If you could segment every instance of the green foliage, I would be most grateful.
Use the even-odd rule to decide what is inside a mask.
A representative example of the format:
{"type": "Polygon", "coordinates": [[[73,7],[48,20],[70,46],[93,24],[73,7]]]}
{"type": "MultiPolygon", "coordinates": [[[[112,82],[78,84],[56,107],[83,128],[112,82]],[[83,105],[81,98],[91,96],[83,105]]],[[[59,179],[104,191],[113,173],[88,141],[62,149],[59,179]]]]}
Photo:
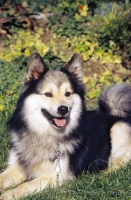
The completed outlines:
{"type": "MultiPolygon", "coordinates": [[[[1,25],[1,30],[7,33],[2,34],[1,49],[0,59],[8,62],[18,60],[22,58],[24,63],[25,57],[29,57],[32,52],[36,51],[45,57],[46,62],[54,69],[55,69],[70,58],[73,53],[76,52],[82,55],[84,61],[87,63],[91,60],[95,63],[99,61],[100,67],[107,64],[114,64],[120,68],[124,58],[130,59],[129,51],[130,53],[130,21],[128,18],[130,15],[130,10],[125,11],[123,10],[118,11],[119,6],[114,3],[111,10],[108,15],[104,16],[96,15],[92,18],[90,15],[90,6],[97,5],[103,1],[94,1],[78,0],[74,2],[70,0],[66,1],[62,1],[48,2],[39,0],[39,4],[34,1],[25,1],[19,0],[16,5],[15,1],[7,9],[8,0],[1,9],[4,12],[1,12],[6,22],[1,25]],[[33,14],[37,14],[37,12],[47,13],[54,13],[47,19],[37,20],[33,18],[33,14]],[[11,24],[11,16],[15,17],[15,23],[11,24]],[[6,29],[7,24],[11,30],[7,31],[6,29]],[[27,24],[22,20],[26,19],[27,24]],[[27,28],[23,31],[22,27],[27,28]],[[9,22],[7,16],[7,12],[9,17],[9,22]],[[19,28],[15,25],[21,25],[19,28]],[[18,15],[19,8],[20,10],[18,15]]],[[[108,80],[102,72],[97,78],[93,76],[89,78],[87,82],[88,86],[87,98],[92,99],[96,98],[100,94],[100,89],[103,85],[107,85],[111,82],[120,82],[122,79],[115,76],[113,79],[110,73],[108,80]]],[[[0,105],[0,110],[4,110],[5,106],[2,102],[0,105]]],[[[10,89],[6,91],[8,95],[12,95],[10,89]]],[[[2,96],[0,101],[4,101],[2,96]]]]}
{"type": "Polygon", "coordinates": [[[99,96],[101,92],[101,88],[109,86],[112,82],[116,83],[120,83],[122,82],[122,78],[116,75],[115,74],[112,78],[112,73],[108,70],[105,71],[101,74],[98,76],[97,74],[93,74],[92,76],[88,78],[85,75],[84,77],[84,81],[83,79],[85,86],[86,84],[86,88],[87,92],[86,97],[90,99],[93,99],[99,96]]]}
{"type": "Polygon", "coordinates": [[[41,28],[37,28],[36,30],[37,31],[33,33],[29,31],[20,30],[16,32],[13,36],[7,35],[10,40],[8,41],[9,40],[3,42],[3,47],[7,45],[8,45],[8,48],[3,48],[3,50],[1,54],[0,55],[0,59],[2,59],[8,61],[14,60],[19,57],[23,55],[29,57],[32,51],[36,51],[38,52],[43,56],[49,51],[49,47],[45,45],[45,43],[41,41],[41,36],[43,33],[41,28]]]}
{"type": "MultiPolygon", "coordinates": [[[[114,55],[115,54],[119,55],[122,57],[122,61],[124,59],[128,59],[126,60],[130,61],[130,55],[131,47],[130,43],[131,39],[131,24],[130,20],[131,14],[130,7],[129,9],[125,11],[121,8],[117,7],[116,4],[113,4],[112,10],[109,14],[109,16],[105,16],[98,19],[103,20],[104,20],[98,28],[97,26],[97,30],[95,29],[96,34],[97,32],[97,37],[99,45],[103,47],[103,49],[107,50],[111,49],[114,55]],[[120,9],[120,11],[118,14],[118,9],[120,9]]],[[[127,67],[131,68],[130,67],[127,63],[126,67],[127,67]]]]}

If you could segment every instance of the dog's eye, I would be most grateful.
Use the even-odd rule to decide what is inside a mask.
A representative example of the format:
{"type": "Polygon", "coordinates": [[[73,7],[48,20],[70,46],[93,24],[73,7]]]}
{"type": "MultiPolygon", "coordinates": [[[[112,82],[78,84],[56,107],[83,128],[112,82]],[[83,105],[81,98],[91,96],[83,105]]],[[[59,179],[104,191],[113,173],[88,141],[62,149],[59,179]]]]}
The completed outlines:
{"type": "Polygon", "coordinates": [[[68,97],[72,94],[70,92],[66,92],[65,95],[67,97],[68,97]]]}
{"type": "Polygon", "coordinates": [[[43,94],[47,97],[52,97],[53,95],[49,92],[47,92],[43,94]]]}

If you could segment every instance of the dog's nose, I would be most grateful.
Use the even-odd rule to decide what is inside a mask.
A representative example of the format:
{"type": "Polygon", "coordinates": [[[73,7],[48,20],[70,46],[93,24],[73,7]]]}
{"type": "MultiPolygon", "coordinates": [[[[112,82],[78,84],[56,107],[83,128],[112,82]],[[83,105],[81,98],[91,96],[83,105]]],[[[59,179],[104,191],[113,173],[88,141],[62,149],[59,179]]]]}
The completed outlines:
{"type": "Polygon", "coordinates": [[[68,113],[68,107],[66,106],[61,105],[63,106],[58,107],[58,113],[62,115],[63,116],[68,113]]]}

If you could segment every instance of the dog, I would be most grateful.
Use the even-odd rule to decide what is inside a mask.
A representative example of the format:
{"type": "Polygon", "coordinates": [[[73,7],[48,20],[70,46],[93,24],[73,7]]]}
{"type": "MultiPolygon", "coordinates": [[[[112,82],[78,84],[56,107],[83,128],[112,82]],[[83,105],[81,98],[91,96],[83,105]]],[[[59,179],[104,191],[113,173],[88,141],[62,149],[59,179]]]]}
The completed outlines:
{"type": "Polygon", "coordinates": [[[56,187],[74,179],[85,170],[94,171],[98,171],[102,170],[109,171],[116,170],[126,165],[131,159],[131,86],[125,83],[111,86],[103,91],[98,100],[98,110],[86,111],[85,101],[84,97],[85,93],[83,82],[82,60],[80,55],[74,54],[68,62],[59,70],[53,71],[49,70],[47,66],[39,54],[35,52],[30,57],[24,79],[21,92],[14,112],[8,123],[11,141],[11,146],[7,169],[0,174],[0,188],[2,192],[7,188],[8,190],[2,193],[0,199],[5,199],[9,200],[18,199],[22,197],[42,191],[49,185],[56,187]]]}

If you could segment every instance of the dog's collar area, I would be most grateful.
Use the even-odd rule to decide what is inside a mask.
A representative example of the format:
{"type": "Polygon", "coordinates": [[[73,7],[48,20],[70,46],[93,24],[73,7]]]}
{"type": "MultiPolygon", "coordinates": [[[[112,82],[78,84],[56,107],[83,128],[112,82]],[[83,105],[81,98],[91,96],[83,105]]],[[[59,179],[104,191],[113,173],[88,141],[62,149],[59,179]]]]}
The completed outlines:
{"type": "Polygon", "coordinates": [[[55,154],[56,158],[55,159],[55,164],[56,178],[56,185],[59,186],[59,176],[61,171],[60,160],[60,145],[58,140],[57,144],[57,148],[55,154]]]}
{"type": "Polygon", "coordinates": [[[50,114],[46,109],[43,109],[41,110],[44,115],[54,126],[58,128],[62,128],[66,126],[67,122],[67,119],[63,117],[55,117],[50,114]]]}

